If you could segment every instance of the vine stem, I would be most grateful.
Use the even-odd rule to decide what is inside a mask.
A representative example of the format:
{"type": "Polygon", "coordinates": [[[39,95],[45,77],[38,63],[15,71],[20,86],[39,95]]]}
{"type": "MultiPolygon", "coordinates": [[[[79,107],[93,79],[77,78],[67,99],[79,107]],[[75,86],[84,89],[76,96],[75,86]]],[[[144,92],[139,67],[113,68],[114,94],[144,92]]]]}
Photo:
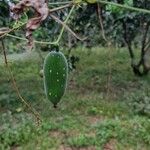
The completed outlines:
{"type": "Polygon", "coordinates": [[[27,103],[25,99],[24,99],[20,93],[18,86],[17,86],[15,78],[8,63],[6,52],[5,43],[4,45],[4,41],[5,40],[1,39],[2,47],[2,49],[4,57],[5,64],[7,68],[11,78],[13,87],[14,87],[15,92],[16,90],[17,95],[23,104],[25,104],[26,107],[27,105],[27,107],[32,113],[35,117],[37,121],[38,126],[41,121],[42,121],[39,114],[31,105],[27,103]]]}
{"type": "MultiPolygon", "coordinates": [[[[75,7],[75,5],[73,5],[65,21],[64,20],[65,25],[68,21],[75,7]]],[[[63,26],[60,33],[56,42],[56,44],[58,44],[64,32],[65,26],[63,26]]]]}
{"type": "Polygon", "coordinates": [[[79,37],[75,32],[71,30],[69,26],[64,22],[59,19],[59,18],[52,14],[50,15],[52,18],[53,19],[57,22],[59,23],[68,31],[76,38],[81,41],[85,41],[84,40],[88,38],[86,37],[82,37],[84,38],[79,37]]]}
{"type": "Polygon", "coordinates": [[[17,27],[15,27],[7,31],[2,35],[0,36],[0,40],[1,39],[6,36],[11,32],[14,31],[19,28],[25,25],[26,25],[27,22],[24,23],[17,27]]]}
{"type": "Polygon", "coordinates": [[[68,3],[68,4],[58,7],[54,8],[49,10],[49,13],[55,12],[61,10],[65,8],[67,8],[75,4],[71,3],[68,3]]]}
{"type": "MultiPolygon", "coordinates": [[[[41,44],[47,44],[54,45],[58,45],[58,43],[59,43],[64,32],[64,30],[66,26],[63,25],[63,26],[58,37],[56,41],[52,42],[37,41],[35,39],[34,43],[41,44]]],[[[66,24],[68,21],[75,7],[75,5],[73,5],[66,19],[63,23],[66,24]]],[[[26,38],[24,38],[13,35],[7,33],[7,35],[5,36],[7,36],[21,40],[28,41],[26,38]]]]}
{"type": "Polygon", "coordinates": [[[102,0],[97,0],[98,3],[104,4],[108,4],[122,8],[134,11],[146,13],[150,14],[150,10],[139,8],[125,5],[119,4],[114,2],[110,2],[102,0]]]}
{"type": "Polygon", "coordinates": [[[100,27],[102,31],[102,36],[105,41],[108,42],[105,35],[105,32],[103,24],[102,15],[102,9],[99,3],[97,5],[97,12],[99,21],[100,27]]]}
{"type": "MultiPolygon", "coordinates": [[[[41,44],[46,44],[55,45],[56,43],[56,41],[52,42],[50,42],[38,41],[34,40],[34,43],[41,44]]],[[[10,34],[7,34],[8,37],[16,38],[17,39],[25,41],[29,41],[25,38],[24,38],[10,34]]]]}
{"type": "Polygon", "coordinates": [[[72,3],[72,1],[67,1],[63,2],[53,2],[47,3],[50,5],[61,5],[65,4],[72,3]]]}

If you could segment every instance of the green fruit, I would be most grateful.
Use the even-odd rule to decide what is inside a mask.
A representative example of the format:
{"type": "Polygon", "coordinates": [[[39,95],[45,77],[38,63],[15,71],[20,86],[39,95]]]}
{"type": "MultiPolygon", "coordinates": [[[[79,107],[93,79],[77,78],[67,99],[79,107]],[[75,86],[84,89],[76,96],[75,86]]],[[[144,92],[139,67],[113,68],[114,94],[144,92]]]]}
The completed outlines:
{"type": "Polygon", "coordinates": [[[56,107],[58,103],[61,99],[64,94],[66,88],[68,72],[68,66],[67,61],[63,53],[54,51],[51,51],[46,57],[44,61],[44,82],[45,92],[48,99],[49,100],[54,104],[54,107],[56,107]]]}

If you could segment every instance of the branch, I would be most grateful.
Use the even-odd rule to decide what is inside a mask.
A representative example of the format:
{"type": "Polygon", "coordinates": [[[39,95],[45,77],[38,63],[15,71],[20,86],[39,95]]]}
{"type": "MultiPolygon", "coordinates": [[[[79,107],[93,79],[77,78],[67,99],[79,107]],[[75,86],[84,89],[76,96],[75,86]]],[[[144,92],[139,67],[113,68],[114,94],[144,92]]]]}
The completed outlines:
{"type": "Polygon", "coordinates": [[[24,23],[17,27],[15,27],[11,29],[8,28],[6,31],[2,32],[0,32],[1,34],[0,35],[0,39],[4,37],[5,35],[6,37],[8,33],[12,32],[21,27],[25,25],[26,25],[27,22],[24,23]]]}
{"type": "MultiPolygon", "coordinates": [[[[125,20],[121,20],[124,32],[124,39],[126,44],[127,44],[130,55],[131,59],[133,60],[135,56],[134,57],[133,49],[132,48],[130,39],[128,39],[128,38],[127,34],[128,36],[127,30],[127,26],[125,22],[123,21],[125,20]]],[[[133,64],[132,63],[132,65],[133,65],[133,64]]]]}
{"type": "Polygon", "coordinates": [[[0,37],[9,32],[11,30],[8,28],[3,27],[1,28],[0,29],[0,37]]]}
{"type": "Polygon", "coordinates": [[[49,9],[49,13],[55,12],[61,10],[65,8],[71,7],[73,4],[74,3],[69,3],[69,4],[55,8],[51,9],[49,9]]]}
{"type": "Polygon", "coordinates": [[[146,48],[147,45],[146,45],[146,39],[147,39],[148,31],[149,31],[149,26],[150,26],[150,24],[148,23],[146,25],[144,24],[144,27],[143,27],[143,38],[142,37],[141,58],[143,58],[145,54],[146,48]],[[145,29],[144,28],[145,27],[145,29]],[[144,31],[144,30],[146,30],[144,31]]]}
{"type": "Polygon", "coordinates": [[[150,46],[150,39],[149,39],[145,46],[145,54],[147,52],[150,46]]]}
{"type": "Polygon", "coordinates": [[[102,31],[102,35],[103,39],[107,42],[106,35],[105,37],[105,32],[103,24],[102,15],[102,9],[100,5],[101,4],[97,4],[97,9],[98,17],[100,25],[102,31]]]}
{"type": "Polygon", "coordinates": [[[72,1],[67,1],[63,2],[53,2],[47,3],[50,5],[61,5],[65,4],[72,3],[72,1]]]}
{"type": "Polygon", "coordinates": [[[18,97],[19,97],[23,104],[25,104],[33,114],[37,120],[38,126],[41,121],[39,113],[29,104],[27,103],[25,99],[21,96],[19,89],[17,86],[14,76],[8,64],[6,52],[6,50],[3,39],[1,39],[2,47],[2,49],[4,57],[6,67],[7,67],[12,80],[12,84],[16,92],[18,97]]]}
{"type": "Polygon", "coordinates": [[[73,36],[77,38],[78,40],[83,41],[87,39],[87,37],[81,38],[72,31],[66,24],[54,15],[52,14],[49,15],[55,20],[55,21],[59,23],[70,32],[73,36]]]}
{"type": "Polygon", "coordinates": [[[126,9],[133,11],[141,12],[142,14],[142,12],[145,13],[150,14],[150,10],[140,8],[134,7],[129,6],[120,4],[114,2],[110,2],[102,0],[97,0],[98,3],[105,4],[113,5],[114,6],[126,9]]]}
{"type": "MultiPolygon", "coordinates": [[[[42,44],[46,44],[57,45],[59,42],[61,38],[64,31],[64,28],[66,27],[63,26],[61,31],[56,41],[52,42],[48,42],[38,41],[34,41],[35,43],[42,44]]],[[[64,24],[65,22],[66,24],[69,19],[75,7],[75,5],[73,5],[65,21],[64,20],[64,24]]],[[[22,40],[27,41],[27,39],[13,35],[9,34],[6,35],[17,39],[18,39],[22,40]]]]}

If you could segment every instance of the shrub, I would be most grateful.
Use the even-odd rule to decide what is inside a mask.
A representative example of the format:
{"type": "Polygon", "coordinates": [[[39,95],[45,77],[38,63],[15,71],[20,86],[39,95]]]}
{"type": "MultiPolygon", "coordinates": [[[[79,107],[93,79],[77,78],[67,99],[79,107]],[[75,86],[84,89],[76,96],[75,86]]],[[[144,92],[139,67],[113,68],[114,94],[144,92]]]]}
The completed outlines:
{"type": "Polygon", "coordinates": [[[150,95],[148,93],[144,93],[144,92],[139,91],[135,93],[132,93],[129,97],[128,95],[129,105],[135,113],[139,113],[138,114],[150,116],[150,95]]]}

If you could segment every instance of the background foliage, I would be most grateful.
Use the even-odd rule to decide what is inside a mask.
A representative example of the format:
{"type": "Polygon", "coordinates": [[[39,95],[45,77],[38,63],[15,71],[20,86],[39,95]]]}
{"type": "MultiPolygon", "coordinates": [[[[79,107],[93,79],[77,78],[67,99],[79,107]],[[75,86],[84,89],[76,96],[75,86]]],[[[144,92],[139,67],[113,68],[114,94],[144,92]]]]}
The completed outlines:
{"type": "MultiPolygon", "coordinates": [[[[0,58],[0,145],[0,149],[21,149],[25,150],[36,149],[78,149],[80,148],[93,150],[106,149],[134,149],[138,149],[149,150],[150,144],[150,77],[148,73],[150,69],[150,19],[149,14],[120,8],[110,4],[106,5],[100,3],[99,5],[93,0],[87,0],[88,3],[84,3],[77,5],[67,24],[76,34],[82,37],[88,37],[83,41],[79,41],[66,30],[60,41],[60,49],[67,57],[70,68],[68,89],[60,104],[58,109],[54,110],[49,102],[45,98],[43,87],[43,80],[40,76],[39,73],[43,65],[43,60],[48,51],[52,49],[52,45],[37,44],[32,52],[28,51],[26,41],[22,41],[8,36],[4,39],[7,50],[9,64],[15,77],[18,86],[21,93],[27,100],[41,115],[43,121],[40,127],[35,128],[35,119],[28,109],[19,100],[11,84],[10,77],[5,65],[2,52],[0,58]]],[[[34,39],[44,41],[55,41],[61,31],[61,26],[49,16],[34,33],[34,39]]],[[[6,27],[13,28],[27,21],[33,14],[33,10],[31,9],[24,13],[17,23],[10,18],[9,9],[7,4],[8,0],[0,0],[0,28],[6,27]]],[[[146,0],[109,0],[107,1],[148,10],[150,7],[150,2],[146,0]]],[[[66,8],[56,12],[53,14],[57,16],[64,21],[69,12],[70,8],[66,8]]],[[[25,37],[25,26],[10,33],[19,37],[25,37]]],[[[61,6],[54,0],[50,0],[49,5],[50,9],[61,6]]],[[[60,0],[63,4],[68,1],[60,0]]],[[[16,4],[18,0],[12,0],[16,4]]]]}

